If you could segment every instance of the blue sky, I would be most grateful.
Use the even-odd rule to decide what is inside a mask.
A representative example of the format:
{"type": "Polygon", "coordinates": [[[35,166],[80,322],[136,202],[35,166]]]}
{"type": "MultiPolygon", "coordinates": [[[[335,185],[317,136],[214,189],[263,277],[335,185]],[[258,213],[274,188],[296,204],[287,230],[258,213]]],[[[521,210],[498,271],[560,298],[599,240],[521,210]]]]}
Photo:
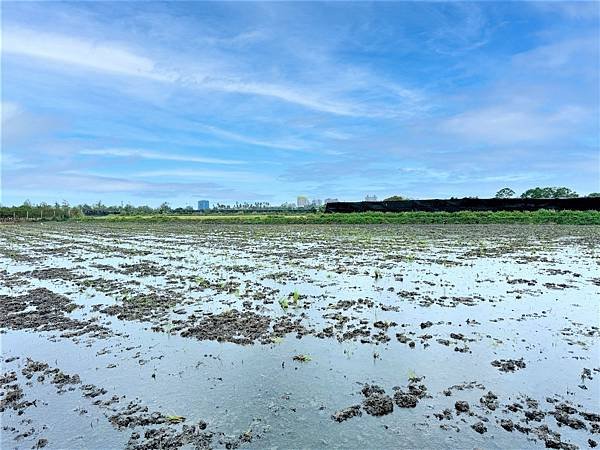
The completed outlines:
{"type": "Polygon", "coordinates": [[[227,203],[238,201],[292,202],[298,194],[321,199],[359,200],[371,193],[381,198],[394,194],[420,198],[476,195],[490,196],[506,185],[520,192],[532,186],[567,185],[582,193],[600,190],[599,58],[600,2],[368,3],[41,2],[2,3],[2,204],[14,204],[24,200],[115,203],[191,205],[202,199],[227,203]]]}

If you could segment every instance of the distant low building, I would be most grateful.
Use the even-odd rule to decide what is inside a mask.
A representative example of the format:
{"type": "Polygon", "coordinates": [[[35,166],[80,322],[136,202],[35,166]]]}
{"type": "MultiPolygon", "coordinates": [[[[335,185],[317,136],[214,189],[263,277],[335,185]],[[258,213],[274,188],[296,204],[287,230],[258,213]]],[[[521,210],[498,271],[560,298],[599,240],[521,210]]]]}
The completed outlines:
{"type": "Polygon", "coordinates": [[[327,198],[324,200],[324,204],[333,203],[339,202],[340,201],[336,198],[327,198]]]}
{"type": "Polygon", "coordinates": [[[322,206],[323,203],[321,199],[313,199],[311,203],[313,207],[314,206],[318,207],[322,206]]]}
{"type": "Polygon", "coordinates": [[[377,200],[377,196],[373,195],[372,196],[368,195],[365,197],[365,201],[370,202],[378,201],[377,200]]]}
{"type": "Polygon", "coordinates": [[[209,201],[207,200],[202,200],[198,201],[198,211],[204,211],[209,209],[210,208],[209,201]]]}
{"type": "Polygon", "coordinates": [[[309,206],[309,200],[307,197],[303,196],[298,196],[297,199],[297,206],[300,207],[304,207],[309,206]]]}

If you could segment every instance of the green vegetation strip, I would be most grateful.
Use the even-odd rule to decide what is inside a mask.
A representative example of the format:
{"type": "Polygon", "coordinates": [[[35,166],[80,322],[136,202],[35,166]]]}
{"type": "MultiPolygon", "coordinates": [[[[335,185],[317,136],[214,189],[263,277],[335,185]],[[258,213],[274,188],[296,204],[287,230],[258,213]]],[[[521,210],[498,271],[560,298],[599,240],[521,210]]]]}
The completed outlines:
{"type": "Polygon", "coordinates": [[[241,224],[388,224],[508,224],[516,223],[531,224],[546,224],[550,223],[559,224],[600,225],[600,211],[562,211],[540,210],[531,212],[525,211],[492,211],[426,212],[380,213],[376,212],[358,213],[313,213],[300,215],[272,214],[255,214],[223,215],[214,214],[200,215],[112,215],[100,217],[85,217],[72,220],[95,221],[147,221],[151,222],[174,221],[190,221],[206,223],[241,224]]]}

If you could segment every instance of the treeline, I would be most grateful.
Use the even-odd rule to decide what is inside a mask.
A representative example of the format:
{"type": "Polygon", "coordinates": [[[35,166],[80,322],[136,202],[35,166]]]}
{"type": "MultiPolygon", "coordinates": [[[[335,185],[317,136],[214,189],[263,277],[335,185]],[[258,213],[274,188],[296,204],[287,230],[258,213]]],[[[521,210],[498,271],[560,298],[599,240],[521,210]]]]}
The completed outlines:
{"type": "MultiPolygon", "coordinates": [[[[573,198],[579,198],[580,196],[577,192],[567,187],[536,187],[527,190],[520,195],[520,198],[527,199],[527,198],[536,199],[550,199],[573,198]]],[[[516,192],[512,188],[506,187],[501,189],[496,193],[495,198],[513,198],[516,196],[516,192]]],[[[595,192],[587,195],[587,197],[600,197],[600,193],[595,192]]]]}
{"type": "MultiPolygon", "coordinates": [[[[173,208],[166,202],[155,208],[146,205],[136,206],[130,204],[120,205],[105,205],[100,201],[94,204],[83,204],[72,206],[66,201],[52,205],[47,203],[33,204],[29,201],[25,201],[21,206],[0,206],[0,218],[5,220],[12,219],[46,219],[63,220],[85,216],[98,217],[112,215],[130,216],[175,214],[176,215],[190,215],[199,213],[191,206],[173,208]]],[[[279,209],[283,211],[291,211],[297,209],[294,204],[284,204],[279,207],[274,207],[265,202],[249,203],[245,202],[232,205],[217,204],[203,212],[222,212],[246,210],[251,211],[257,211],[275,209],[279,209]]]]}
{"type": "MultiPolygon", "coordinates": [[[[600,192],[594,192],[587,195],[580,195],[569,187],[536,187],[527,190],[520,194],[518,197],[523,199],[555,199],[568,198],[591,197],[595,198],[600,197],[600,192]]],[[[501,189],[495,194],[494,198],[504,199],[517,197],[516,192],[511,187],[506,187],[501,189]]],[[[395,195],[384,199],[384,201],[396,201],[409,200],[409,198],[398,195],[395,195]]],[[[468,197],[471,198],[479,198],[477,197],[468,197]]]]}
{"type": "Polygon", "coordinates": [[[16,206],[0,206],[0,219],[4,220],[11,219],[47,220],[48,219],[64,220],[71,218],[79,217],[83,215],[81,208],[77,206],[71,206],[65,201],[59,204],[58,202],[53,205],[44,202],[37,204],[33,204],[26,200],[22,205],[16,206]]]}
{"type": "Polygon", "coordinates": [[[26,219],[33,220],[38,219],[47,220],[51,219],[58,220],[63,220],[85,216],[90,216],[94,217],[112,215],[142,215],[165,214],[191,214],[195,212],[191,206],[186,208],[172,208],[166,203],[161,204],[159,207],[155,208],[148,206],[136,206],[129,204],[117,206],[104,205],[101,201],[91,205],[84,204],[72,206],[66,201],[52,205],[44,202],[37,204],[33,204],[29,201],[25,201],[22,205],[16,206],[0,206],[0,218],[5,220],[10,219],[26,219]]]}

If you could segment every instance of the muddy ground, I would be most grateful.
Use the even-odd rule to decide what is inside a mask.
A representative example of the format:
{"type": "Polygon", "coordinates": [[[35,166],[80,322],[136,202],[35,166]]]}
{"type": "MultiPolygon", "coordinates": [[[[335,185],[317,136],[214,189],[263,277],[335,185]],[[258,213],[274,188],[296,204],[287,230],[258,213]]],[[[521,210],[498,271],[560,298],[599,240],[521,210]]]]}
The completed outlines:
{"type": "Polygon", "coordinates": [[[0,226],[1,449],[7,448],[462,448],[592,448],[600,441],[600,228],[579,226],[384,226],[257,225],[42,223],[0,226]]]}

